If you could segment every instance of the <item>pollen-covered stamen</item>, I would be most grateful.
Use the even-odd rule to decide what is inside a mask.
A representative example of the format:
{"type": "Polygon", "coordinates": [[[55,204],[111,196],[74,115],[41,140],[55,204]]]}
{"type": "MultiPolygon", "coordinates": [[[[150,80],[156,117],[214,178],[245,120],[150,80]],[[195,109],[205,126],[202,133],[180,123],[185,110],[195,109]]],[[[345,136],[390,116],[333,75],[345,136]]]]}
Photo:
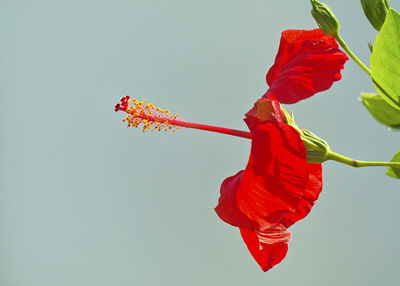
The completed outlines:
{"type": "Polygon", "coordinates": [[[129,114],[122,120],[127,123],[127,127],[138,128],[142,123],[143,132],[146,132],[148,130],[152,131],[156,130],[159,131],[163,130],[166,131],[171,130],[173,133],[178,127],[173,123],[178,119],[179,115],[177,113],[174,117],[168,110],[164,110],[160,108],[156,108],[152,103],[148,104],[147,105],[145,100],[139,101],[135,99],[130,100],[129,96],[121,97],[120,103],[116,104],[115,111],[124,111],[129,114]]]}
{"type": "Polygon", "coordinates": [[[125,96],[120,99],[120,102],[116,104],[114,110],[117,111],[125,111],[128,115],[122,120],[128,123],[128,127],[137,128],[142,124],[143,132],[148,130],[152,131],[156,130],[160,131],[162,130],[166,131],[170,130],[173,132],[178,129],[178,126],[188,128],[208,131],[240,137],[250,139],[251,135],[249,132],[221,127],[196,123],[186,121],[179,117],[179,113],[174,116],[167,110],[164,110],[160,108],[156,108],[153,104],[146,104],[145,100],[139,101],[135,99],[130,100],[130,96],[125,96]]]}

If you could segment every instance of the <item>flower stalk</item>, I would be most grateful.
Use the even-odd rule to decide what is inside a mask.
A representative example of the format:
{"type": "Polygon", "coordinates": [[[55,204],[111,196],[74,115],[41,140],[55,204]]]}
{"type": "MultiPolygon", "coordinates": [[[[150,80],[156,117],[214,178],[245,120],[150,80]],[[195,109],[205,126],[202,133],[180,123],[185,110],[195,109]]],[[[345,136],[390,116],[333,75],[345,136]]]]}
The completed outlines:
{"type": "Polygon", "coordinates": [[[365,161],[357,160],[338,154],[334,152],[331,152],[327,154],[328,158],[328,160],[332,160],[349,166],[358,168],[361,167],[400,167],[400,162],[379,162],[365,161]]]}
{"type": "Polygon", "coordinates": [[[340,35],[339,32],[335,37],[339,44],[346,52],[361,68],[371,77],[371,70],[355,55],[347,45],[340,35]]]}

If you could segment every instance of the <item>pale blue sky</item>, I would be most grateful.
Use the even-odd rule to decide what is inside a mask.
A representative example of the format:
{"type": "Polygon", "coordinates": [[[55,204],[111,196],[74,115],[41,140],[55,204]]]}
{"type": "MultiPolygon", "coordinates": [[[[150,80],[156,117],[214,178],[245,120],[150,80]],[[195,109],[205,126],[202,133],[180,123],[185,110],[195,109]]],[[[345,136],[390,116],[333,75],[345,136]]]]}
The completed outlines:
{"type": "MultiPolygon", "coordinates": [[[[293,236],[286,259],[271,271],[263,273],[248,252],[236,229],[222,222],[214,212],[222,180],[245,167],[250,149],[249,140],[183,129],[174,134],[146,134],[126,128],[121,121],[123,115],[114,113],[113,106],[123,94],[148,100],[179,114],[186,120],[246,130],[242,117],[266,89],[265,76],[276,55],[281,31],[288,29],[309,29],[317,27],[310,14],[310,4],[307,0],[253,1],[121,1],[34,1],[2,0],[0,4],[1,65],[0,104],[1,155],[0,168],[0,284],[5,286],[200,285],[333,285],[394,285],[398,280],[400,231],[397,226],[400,196],[399,182],[384,175],[384,169],[356,169],[330,162],[324,164],[324,188],[320,198],[308,218],[292,227],[293,236]]],[[[347,62],[342,79],[332,89],[287,109],[294,110],[297,123],[326,139],[334,151],[363,160],[389,160],[399,147],[399,133],[391,133],[372,119],[357,99],[359,92],[373,91],[369,78],[352,62],[347,62]]],[[[366,41],[375,39],[375,32],[364,17],[359,1],[328,1],[342,24],[342,36],[361,59],[368,62],[369,52],[366,41]]],[[[397,1],[391,1],[394,8],[399,8],[397,1]]]]}

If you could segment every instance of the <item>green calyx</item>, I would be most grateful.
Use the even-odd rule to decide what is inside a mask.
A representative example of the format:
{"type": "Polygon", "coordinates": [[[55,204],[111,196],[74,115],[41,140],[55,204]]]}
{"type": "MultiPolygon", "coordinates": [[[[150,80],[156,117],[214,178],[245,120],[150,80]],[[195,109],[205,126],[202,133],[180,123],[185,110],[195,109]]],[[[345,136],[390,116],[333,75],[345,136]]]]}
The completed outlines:
{"type": "Polygon", "coordinates": [[[329,6],[320,2],[316,0],[310,0],[312,7],[311,13],[313,17],[317,23],[319,27],[326,35],[330,35],[335,37],[336,38],[339,33],[339,29],[340,27],[338,20],[329,6]]]}
{"type": "Polygon", "coordinates": [[[329,159],[329,155],[331,152],[330,148],[327,142],[316,135],[312,132],[308,130],[299,128],[294,121],[293,112],[290,116],[286,110],[282,107],[285,117],[286,123],[297,130],[305,146],[307,159],[307,163],[321,163],[329,159]]]}
{"type": "Polygon", "coordinates": [[[321,163],[327,160],[328,160],[328,156],[331,151],[327,142],[322,139],[310,131],[305,129],[302,129],[300,136],[304,143],[306,150],[307,158],[307,162],[310,163],[321,163]]]}
{"type": "Polygon", "coordinates": [[[388,1],[389,0],[361,0],[361,4],[365,14],[372,26],[379,32],[385,20],[387,12],[390,7],[388,1]]]}

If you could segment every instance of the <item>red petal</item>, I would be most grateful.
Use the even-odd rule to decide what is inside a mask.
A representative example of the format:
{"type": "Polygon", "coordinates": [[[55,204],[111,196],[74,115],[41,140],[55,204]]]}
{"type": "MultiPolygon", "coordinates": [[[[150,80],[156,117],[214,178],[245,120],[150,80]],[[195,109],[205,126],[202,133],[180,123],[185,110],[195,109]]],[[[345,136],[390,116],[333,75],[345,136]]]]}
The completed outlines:
{"type": "Polygon", "coordinates": [[[235,226],[241,227],[245,227],[249,228],[254,229],[258,227],[257,223],[251,220],[244,214],[239,210],[239,205],[237,201],[237,191],[240,184],[242,180],[243,172],[245,171],[241,170],[236,175],[226,178],[223,182],[221,186],[219,202],[215,210],[219,217],[225,222],[235,226]]]}
{"type": "Polygon", "coordinates": [[[308,168],[309,174],[307,186],[303,197],[298,206],[296,212],[287,214],[282,221],[283,225],[288,228],[289,227],[298,221],[304,218],[308,215],[317,199],[318,199],[319,195],[322,190],[322,164],[313,164],[309,163],[308,168]]]}
{"type": "Polygon", "coordinates": [[[290,233],[285,229],[306,216],[310,211],[322,188],[322,169],[321,164],[311,164],[306,162],[306,150],[297,130],[287,124],[279,104],[270,92],[266,97],[256,102],[253,109],[248,112],[245,120],[250,130],[252,138],[251,154],[246,169],[229,178],[225,179],[221,186],[221,194],[218,204],[215,209],[220,218],[231,225],[239,227],[244,241],[252,255],[265,272],[266,271],[283,260],[287,252],[287,244],[290,239],[290,233]]]}
{"type": "Polygon", "coordinates": [[[267,122],[262,124],[254,122],[250,117],[246,120],[252,135],[252,145],[250,158],[237,193],[237,197],[239,204],[239,209],[251,219],[255,221],[259,224],[259,230],[271,227],[271,223],[280,223],[281,219],[288,213],[295,211],[299,203],[304,191],[307,182],[306,153],[303,143],[297,131],[289,125],[282,123],[267,122]]]}
{"type": "Polygon", "coordinates": [[[260,121],[286,122],[284,114],[278,101],[275,96],[271,93],[267,93],[260,99],[256,102],[251,110],[246,113],[246,117],[254,118],[260,121]]]}
{"type": "Polygon", "coordinates": [[[244,172],[240,172],[236,175],[225,180],[221,187],[221,194],[216,211],[220,218],[231,225],[262,231],[277,226],[287,213],[295,212],[303,196],[307,182],[308,176],[305,147],[297,131],[287,124],[280,122],[260,122],[257,118],[249,117],[246,120],[252,135],[252,144],[251,153],[248,164],[244,172]]]}
{"type": "Polygon", "coordinates": [[[277,264],[281,262],[285,258],[288,248],[288,243],[291,237],[291,233],[287,231],[283,226],[280,226],[267,232],[260,232],[252,231],[248,229],[244,228],[240,228],[241,235],[248,249],[256,261],[263,270],[263,271],[267,271],[277,264]]]}
{"type": "Polygon", "coordinates": [[[276,95],[280,103],[290,104],[309,97],[316,93],[330,88],[334,81],[340,80],[341,76],[340,72],[348,58],[345,53],[339,50],[334,37],[326,35],[319,29],[309,31],[305,30],[287,30],[282,33],[280,45],[274,64],[268,72],[266,78],[267,82],[270,87],[269,91],[276,95]]]}

